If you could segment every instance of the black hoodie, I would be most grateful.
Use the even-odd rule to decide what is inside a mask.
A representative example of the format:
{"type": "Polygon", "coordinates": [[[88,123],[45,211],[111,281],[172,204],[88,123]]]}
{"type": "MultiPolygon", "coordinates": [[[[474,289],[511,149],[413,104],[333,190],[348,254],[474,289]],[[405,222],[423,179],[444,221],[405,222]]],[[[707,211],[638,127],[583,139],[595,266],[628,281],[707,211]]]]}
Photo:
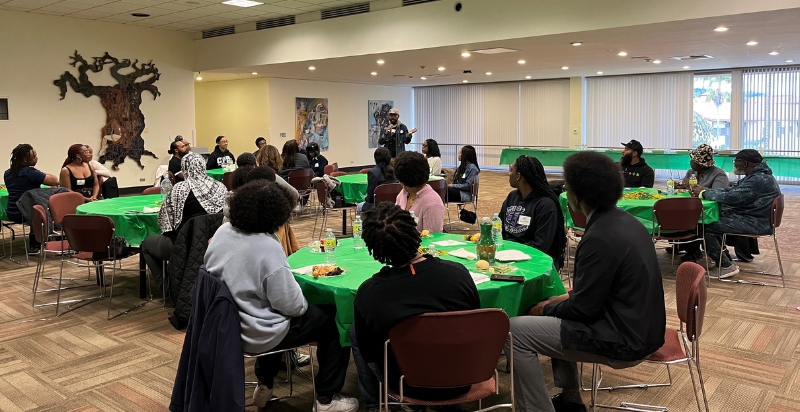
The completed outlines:
{"type": "MultiPolygon", "coordinates": [[[[212,153],[208,157],[206,168],[208,170],[216,169],[221,168],[224,166],[221,162],[221,159],[225,158],[229,158],[228,164],[235,164],[235,157],[233,153],[229,150],[223,153],[217,145],[212,153]]],[[[222,160],[223,164],[226,161],[222,160]]]]}
{"type": "Polygon", "coordinates": [[[559,242],[555,242],[556,236],[563,236],[563,228],[559,227],[558,214],[558,207],[552,199],[539,195],[534,191],[523,199],[519,190],[515,190],[509,193],[500,210],[499,216],[503,224],[502,239],[525,244],[541,251],[552,257],[557,267],[561,267],[561,251],[559,242]]]}
{"type": "Polygon", "coordinates": [[[646,163],[644,158],[640,158],[639,162],[635,165],[631,164],[626,167],[622,166],[622,172],[625,183],[625,187],[643,187],[652,188],[654,184],[655,174],[653,169],[648,165],[646,163]]]}

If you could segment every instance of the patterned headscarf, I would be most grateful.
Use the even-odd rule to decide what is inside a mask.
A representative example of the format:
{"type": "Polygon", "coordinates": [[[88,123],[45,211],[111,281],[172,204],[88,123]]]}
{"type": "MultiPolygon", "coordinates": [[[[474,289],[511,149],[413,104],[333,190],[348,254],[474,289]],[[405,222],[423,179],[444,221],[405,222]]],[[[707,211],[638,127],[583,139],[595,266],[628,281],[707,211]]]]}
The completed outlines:
{"type": "Polygon", "coordinates": [[[690,152],[691,159],[701,166],[707,168],[715,166],[714,156],[713,158],[714,151],[712,147],[706,144],[702,144],[690,152]]]}
{"type": "Polygon", "coordinates": [[[185,180],[176,184],[171,191],[169,196],[164,202],[159,213],[159,225],[163,232],[176,231],[182,222],[184,206],[190,192],[194,194],[199,203],[207,213],[218,213],[222,211],[227,191],[226,187],[220,182],[215,180],[206,174],[205,160],[201,156],[190,151],[181,159],[181,167],[185,180]]]}

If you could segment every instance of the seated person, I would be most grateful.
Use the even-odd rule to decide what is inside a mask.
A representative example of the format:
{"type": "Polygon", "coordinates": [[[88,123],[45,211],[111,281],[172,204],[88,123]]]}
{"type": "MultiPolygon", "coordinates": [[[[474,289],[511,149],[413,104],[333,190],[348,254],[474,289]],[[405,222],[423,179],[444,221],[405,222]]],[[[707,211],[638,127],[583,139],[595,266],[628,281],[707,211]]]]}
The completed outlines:
{"type": "Polygon", "coordinates": [[[417,229],[421,233],[424,229],[434,234],[443,232],[445,209],[444,203],[438,193],[428,185],[429,175],[428,161],[421,153],[407,151],[399,154],[395,160],[395,174],[403,189],[396,198],[396,205],[407,211],[413,212],[418,219],[417,229]]]}
{"type": "Polygon", "coordinates": [[[438,176],[442,174],[442,167],[440,150],[437,142],[433,139],[427,139],[422,145],[422,152],[425,156],[429,165],[429,174],[432,176],[438,176]]]}
{"type": "Polygon", "coordinates": [[[283,168],[283,160],[277,148],[271,145],[267,145],[258,150],[258,154],[256,157],[256,162],[257,166],[266,166],[272,168],[275,173],[280,173],[283,168]]]}
{"type": "Polygon", "coordinates": [[[297,141],[293,139],[285,142],[281,156],[283,162],[282,167],[281,176],[288,176],[288,173],[295,170],[310,168],[309,161],[305,154],[301,153],[297,141]]]}
{"type": "Polygon", "coordinates": [[[89,164],[95,172],[96,175],[108,178],[112,177],[110,171],[102,164],[97,161],[93,160],[93,149],[87,145],[87,148],[89,152],[89,157],[90,159],[89,164]]]}
{"type": "Polygon", "coordinates": [[[357,205],[357,211],[360,212],[366,211],[372,208],[375,202],[374,197],[374,191],[379,185],[387,183],[393,183],[397,182],[395,175],[393,166],[391,164],[392,159],[389,150],[385,148],[378,148],[373,152],[373,157],[376,165],[367,172],[367,192],[365,200],[357,205]]]}
{"type": "Polygon", "coordinates": [[[176,183],[184,180],[184,178],[181,166],[181,160],[190,150],[190,146],[188,142],[184,141],[182,137],[178,136],[170,145],[169,153],[171,157],[168,163],[168,171],[172,173],[176,183]]]}
{"type": "MultiPolygon", "coordinates": [[[[528,315],[511,318],[515,361],[514,369],[515,403],[521,411],[587,411],[582,401],[576,362],[596,363],[617,368],[632,367],[663,346],[666,324],[664,294],[659,263],[648,230],[633,216],[615,206],[623,191],[623,180],[617,165],[605,154],[588,151],[582,151],[569,156],[563,164],[565,187],[570,207],[587,215],[588,222],[585,233],[576,251],[573,290],[566,294],[543,301],[530,308],[528,315]],[[539,359],[540,354],[551,358],[555,386],[562,388],[562,392],[551,400],[539,359]]],[[[506,342],[506,356],[510,348],[506,342]]]]}
{"type": "Polygon", "coordinates": [[[712,189],[698,185],[691,192],[703,199],[716,201],[721,205],[719,221],[704,226],[704,230],[707,252],[711,261],[719,261],[722,250],[722,264],[718,271],[708,274],[726,278],[736,275],[739,271],[738,265],[734,264],[725,247],[721,243],[722,233],[753,234],[771,234],[770,214],[772,202],[781,194],[779,186],[770,169],[758,151],[751,149],[744,149],[735,154],[734,167],[734,175],[745,175],[733,187],[712,189]]]}
{"type": "MultiPolygon", "coordinates": [[[[10,164],[10,168],[4,172],[4,180],[8,195],[8,200],[6,206],[6,214],[9,220],[15,223],[24,223],[22,214],[17,206],[17,202],[27,190],[40,188],[41,185],[58,186],[60,181],[55,175],[42,172],[35,168],[38,158],[36,150],[29,144],[19,144],[12,150],[10,164]]],[[[37,254],[40,249],[40,244],[36,239],[33,231],[29,229],[29,254],[37,254]]]]}
{"type": "MultiPolygon", "coordinates": [[[[223,281],[228,287],[239,309],[243,352],[258,353],[295,347],[314,341],[318,343],[317,352],[319,367],[315,380],[317,396],[314,407],[315,412],[355,412],[358,408],[358,400],[338,395],[343,388],[350,357],[350,349],[341,347],[339,333],[333,316],[314,305],[308,303],[292,273],[281,245],[274,233],[289,220],[292,209],[291,202],[277,185],[262,181],[252,181],[238,188],[230,200],[230,222],[223,224],[217,231],[205,254],[204,262],[209,273],[223,281]]],[[[260,382],[253,395],[254,404],[260,408],[264,407],[272,395],[274,379],[280,368],[281,354],[256,358],[255,374],[260,382]]]]}
{"type": "Polygon", "coordinates": [[[477,178],[480,171],[478,164],[476,151],[474,147],[470,145],[466,145],[458,152],[458,159],[460,163],[454,175],[452,184],[448,184],[447,197],[447,202],[468,202],[472,201],[472,195],[471,193],[473,180],[477,178]]]}
{"type": "Polygon", "coordinates": [[[308,162],[310,166],[314,171],[315,177],[321,177],[325,174],[324,171],[325,168],[329,163],[326,157],[321,154],[319,145],[313,142],[306,145],[306,155],[308,162]]]}
{"type": "MultiPolygon", "coordinates": [[[[469,272],[462,264],[443,260],[429,255],[422,255],[417,251],[421,241],[412,216],[398,206],[383,201],[364,213],[363,236],[366,247],[373,258],[386,265],[358,288],[355,300],[354,322],[350,330],[350,339],[359,378],[359,388],[365,399],[367,411],[377,408],[379,396],[378,381],[383,378],[384,344],[392,327],[407,318],[426,313],[471,310],[480,308],[480,299],[475,285],[469,272]]],[[[404,394],[411,397],[430,400],[451,398],[467,392],[469,388],[426,389],[404,386],[404,394]]],[[[400,374],[397,364],[390,357],[388,365],[389,386],[396,391],[400,374]]]]}
{"type": "Polygon", "coordinates": [[[255,141],[255,145],[257,146],[257,150],[252,153],[253,155],[257,157],[258,155],[259,150],[263,147],[267,145],[267,140],[263,137],[258,137],[255,141]]]}
{"type": "Polygon", "coordinates": [[[251,153],[246,152],[242,154],[237,157],[236,162],[237,167],[255,167],[257,162],[256,161],[256,157],[251,153]]]}
{"type": "Polygon", "coordinates": [[[652,188],[654,184],[655,174],[654,170],[649,166],[641,156],[643,153],[643,146],[636,140],[632,140],[627,143],[623,143],[624,148],[622,157],[620,161],[625,187],[643,187],[652,188]]]}
{"type": "Polygon", "coordinates": [[[163,273],[162,268],[163,262],[169,259],[179,231],[184,224],[192,218],[197,216],[222,212],[227,192],[226,187],[206,174],[205,162],[202,156],[190,152],[182,158],[182,169],[185,180],[177,183],[171,190],[168,197],[164,200],[158,215],[158,219],[162,234],[148,236],[142,243],[142,255],[157,284],[161,285],[163,273]]]}
{"type": "Polygon", "coordinates": [[[81,193],[86,199],[86,201],[97,201],[100,190],[100,185],[94,171],[89,165],[89,161],[91,161],[91,155],[88,148],[84,145],[80,144],[73,144],[68,151],[68,156],[62,166],[59,181],[61,186],[70,190],[81,193]]]}
{"type": "Polygon", "coordinates": [[[499,216],[503,225],[502,235],[504,240],[509,240],[533,247],[551,256],[557,269],[563,266],[566,241],[564,230],[564,217],[556,196],[548,182],[542,165],[536,157],[521,156],[510,166],[509,179],[510,186],[516,190],[509,193],[500,210],[499,216]]]}
{"type": "Polygon", "coordinates": [[[229,143],[227,137],[223,136],[218,136],[215,141],[216,145],[214,151],[209,154],[206,169],[208,170],[224,168],[235,162],[235,155],[228,150],[229,143]]]}

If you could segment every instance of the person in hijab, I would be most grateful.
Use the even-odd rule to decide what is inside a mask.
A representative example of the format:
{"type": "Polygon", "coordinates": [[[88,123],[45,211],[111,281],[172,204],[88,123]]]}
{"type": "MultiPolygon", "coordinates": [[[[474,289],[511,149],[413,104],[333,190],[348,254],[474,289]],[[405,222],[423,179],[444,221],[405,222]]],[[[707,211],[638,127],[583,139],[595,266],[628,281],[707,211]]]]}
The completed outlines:
{"type": "Polygon", "coordinates": [[[217,181],[206,174],[205,160],[200,155],[190,152],[185,155],[180,162],[185,180],[176,184],[164,200],[158,215],[158,219],[162,234],[148,236],[142,243],[142,254],[157,284],[161,284],[163,275],[162,268],[162,263],[170,258],[174,242],[181,227],[190,219],[197,216],[222,212],[227,192],[226,188],[221,182],[217,181]]]}

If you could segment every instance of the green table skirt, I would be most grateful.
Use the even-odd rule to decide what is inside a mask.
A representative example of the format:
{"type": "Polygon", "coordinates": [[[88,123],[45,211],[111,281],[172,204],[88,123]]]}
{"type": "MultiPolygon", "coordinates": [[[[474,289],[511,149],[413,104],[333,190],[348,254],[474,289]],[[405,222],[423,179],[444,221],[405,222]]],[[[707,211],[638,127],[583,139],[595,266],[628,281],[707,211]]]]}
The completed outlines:
{"type": "MultiPolygon", "coordinates": [[[[295,278],[301,287],[308,302],[312,304],[334,304],[337,310],[336,321],[342,344],[349,346],[348,329],[353,322],[355,294],[360,285],[381,269],[382,265],[371,257],[365,248],[360,250],[353,249],[352,238],[340,240],[335,252],[337,264],[346,270],[345,275],[329,278],[314,278],[310,276],[296,274],[295,278]]],[[[528,246],[506,241],[499,250],[517,249],[533,257],[529,261],[513,263],[519,269],[512,274],[525,276],[526,282],[520,283],[491,281],[477,285],[481,301],[481,306],[485,308],[501,308],[511,317],[522,315],[532,305],[544,299],[566,293],[559,275],[553,265],[552,259],[546,254],[528,246]]],[[[310,252],[309,248],[305,247],[288,258],[291,268],[297,268],[324,263],[324,254],[310,252]]],[[[436,234],[431,238],[423,239],[423,247],[432,242],[448,239],[463,241],[461,235],[436,234]]],[[[445,255],[441,258],[464,264],[470,270],[475,272],[474,262],[445,255]]],[[[468,243],[464,245],[449,247],[441,247],[437,246],[437,250],[454,250],[462,247],[471,251],[475,248],[474,244],[468,243]]]]}
{"type": "MultiPolygon", "coordinates": [[[[368,182],[366,173],[359,173],[357,174],[350,174],[337,177],[341,184],[338,189],[342,192],[344,199],[346,203],[359,203],[364,201],[367,195],[368,182]]],[[[441,177],[435,176],[431,176],[428,181],[433,181],[442,179],[441,177]]]]}
{"type": "Polygon", "coordinates": [[[8,198],[9,194],[8,194],[7,190],[3,190],[1,191],[0,192],[0,220],[5,221],[9,220],[8,219],[7,213],[6,211],[8,202],[8,198]]]}
{"type": "MultiPolygon", "coordinates": [[[[511,165],[519,156],[524,155],[536,157],[544,166],[561,167],[568,156],[577,152],[579,150],[558,148],[550,149],[518,148],[506,148],[501,152],[500,165],[511,165]]],[[[666,153],[662,151],[645,152],[642,156],[650,166],[656,169],[664,169],[681,171],[674,175],[681,179],[689,168],[690,159],[687,151],[671,151],[666,153]]],[[[768,166],[772,169],[775,176],[781,177],[800,178],[800,157],[775,156],[767,154],[764,158],[768,166]]],[[[732,155],[718,153],[715,157],[717,166],[729,173],[733,173],[733,166],[732,155]]],[[[617,150],[597,150],[597,152],[605,154],[615,161],[619,161],[622,154],[622,149],[617,150]]]]}
{"type": "Polygon", "coordinates": [[[224,169],[220,168],[216,169],[207,170],[207,175],[213,178],[218,181],[222,181],[223,174],[225,173],[224,169]]]}
{"type": "MultiPolygon", "coordinates": [[[[653,209],[656,199],[648,200],[624,200],[620,199],[617,203],[617,207],[631,214],[644,225],[648,232],[652,234],[654,222],[653,209]]],[[[719,205],[716,201],[703,200],[703,212],[698,223],[708,224],[719,220],[719,205]]],[[[559,200],[567,227],[583,229],[574,225],[568,210],[567,192],[560,194],[559,200]]],[[[625,192],[644,190],[650,193],[657,193],[657,189],[626,189],[625,192]]],[[[688,193],[675,195],[674,197],[686,197],[690,196],[688,193]]]]}
{"type": "Polygon", "coordinates": [[[157,207],[156,202],[161,200],[160,195],[141,195],[137,196],[122,197],[87,203],[77,207],[77,214],[87,214],[102,215],[111,218],[115,226],[115,236],[124,237],[131,246],[139,246],[145,238],[151,235],[161,233],[158,221],[158,213],[141,213],[144,207],[157,207]]]}

